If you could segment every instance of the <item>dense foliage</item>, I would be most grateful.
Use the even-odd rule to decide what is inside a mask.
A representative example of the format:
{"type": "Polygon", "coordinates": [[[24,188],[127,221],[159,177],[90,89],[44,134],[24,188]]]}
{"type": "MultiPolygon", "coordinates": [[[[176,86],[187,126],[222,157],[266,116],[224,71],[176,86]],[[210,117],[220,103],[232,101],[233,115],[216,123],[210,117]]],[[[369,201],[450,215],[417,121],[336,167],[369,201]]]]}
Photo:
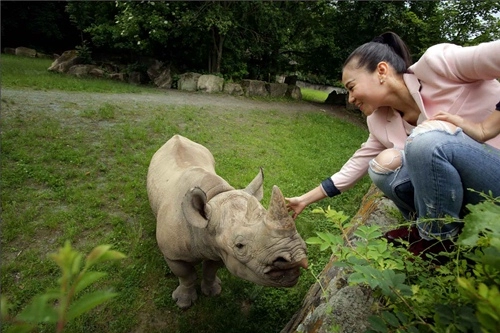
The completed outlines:
{"type": "Polygon", "coordinates": [[[454,247],[448,252],[442,252],[437,255],[427,254],[425,258],[415,256],[406,249],[407,242],[401,247],[396,247],[383,238],[379,225],[361,226],[354,231],[354,239],[346,239],[347,231],[353,227],[347,216],[332,209],[317,209],[316,212],[325,215],[339,231],[335,233],[318,232],[316,237],[309,238],[306,243],[320,245],[320,250],[330,250],[338,259],[334,265],[344,266],[353,273],[348,278],[350,284],[365,285],[373,290],[373,296],[377,301],[374,307],[374,314],[369,319],[371,327],[367,332],[458,332],[491,333],[500,331],[500,240],[500,227],[497,222],[500,216],[500,198],[483,195],[486,200],[476,205],[468,205],[469,213],[464,219],[464,227],[460,235],[454,242],[454,247]]]}
{"type": "Polygon", "coordinates": [[[136,59],[141,56],[148,56],[172,64],[180,71],[190,70],[207,73],[219,73],[228,79],[252,78],[272,81],[276,74],[296,74],[311,81],[321,83],[335,83],[339,78],[343,61],[354,48],[386,30],[391,30],[401,35],[410,47],[415,61],[432,43],[449,42],[467,45],[500,38],[500,2],[494,0],[476,1],[352,1],[321,0],[317,1],[125,1],[17,2],[2,2],[2,40],[7,47],[27,46],[47,51],[60,52],[66,47],[68,38],[73,37],[75,47],[87,43],[95,55],[103,52],[117,54],[123,58],[136,59]]]}

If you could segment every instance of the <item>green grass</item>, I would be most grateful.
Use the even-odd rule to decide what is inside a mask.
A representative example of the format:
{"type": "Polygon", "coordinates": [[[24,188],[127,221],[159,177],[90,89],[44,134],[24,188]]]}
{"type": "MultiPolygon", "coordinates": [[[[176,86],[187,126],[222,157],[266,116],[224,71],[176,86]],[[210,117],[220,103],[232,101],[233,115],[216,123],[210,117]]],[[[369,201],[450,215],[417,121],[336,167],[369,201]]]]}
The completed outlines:
{"type": "Polygon", "coordinates": [[[308,101],[320,103],[322,103],[327,99],[328,95],[326,92],[307,88],[301,88],[302,99],[308,101]]]}
{"type": "MultiPolygon", "coordinates": [[[[128,259],[98,268],[110,272],[109,278],[95,288],[114,288],[120,296],[69,324],[67,332],[279,332],[301,305],[303,297],[314,280],[310,273],[304,272],[297,287],[282,289],[261,287],[232,276],[224,269],[220,271],[223,290],[221,296],[214,298],[200,297],[191,309],[183,312],[176,307],[170,295],[177,285],[177,279],[169,270],[158,249],[155,238],[155,221],[148,202],[146,190],[146,173],[152,155],[172,135],[178,133],[207,146],[215,157],[217,172],[236,188],[245,187],[263,166],[265,175],[263,204],[267,207],[272,185],[278,184],[285,196],[295,196],[309,190],[341,167],[367,137],[366,131],[323,113],[296,113],[253,109],[222,112],[211,104],[202,107],[163,105],[143,105],[139,108],[119,102],[104,102],[93,108],[73,104],[41,104],[34,108],[25,104],[23,99],[12,99],[2,96],[1,140],[1,189],[2,218],[1,233],[1,272],[2,294],[7,296],[14,305],[14,312],[20,311],[34,295],[54,286],[58,267],[46,257],[69,239],[76,250],[87,252],[98,244],[112,244],[113,248],[126,254],[128,259]]],[[[156,93],[156,89],[139,87],[98,79],[75,79],[46,71],[51,61],[1,56],[2,87],[11,89],[64,90],[75,91],[156,93]]],[[[313,208],[330,206],[352,216],[357,210],[362,197],[368,188],[369,181],[366,177],[346,194],[311,205],[297,219],[297,227],[304,240],[318,230],[330,230],[330,226],[324,217],[311,213],[313,208]]],[[[315,265],[316,275],[329,258],[328,253],[320,253],[316,247],[310,247],[308,260],[315,265]]]]}

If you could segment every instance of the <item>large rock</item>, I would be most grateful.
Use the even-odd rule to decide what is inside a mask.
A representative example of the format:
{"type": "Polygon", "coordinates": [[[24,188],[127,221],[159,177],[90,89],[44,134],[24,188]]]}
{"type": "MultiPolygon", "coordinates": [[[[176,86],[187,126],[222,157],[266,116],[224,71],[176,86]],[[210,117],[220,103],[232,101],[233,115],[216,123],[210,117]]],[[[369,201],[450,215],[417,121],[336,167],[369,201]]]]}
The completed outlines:
{"type": "Polygon", "coordinates": [[[151,65],[148,68],[147,73],[152,82],[159,88],[170,89],[172,86],[173,81],[171,73],[171,69],[169,65],[165,65],[161,62],[157,60],[153,60],[151,65]]]}
{"type": "Polygon", "coordinates": [[[266,88],[266,82],[257,80],[250,80],[246,79],[248,80],[242,80],[241,85],[243,89],[245,97],[259,96],[263,97],[267,97],[269,94],[266,88]]]}
{"type": "Polygon", "coordinates": [[[217,93],[222,91],[224,83],[224,79],[221,77],[214,75],[201,75],[198,80],[197,85],[197,90],[209,93],[217,93]]]}
{"type": "Polygon", "coordinates": [[[289,97],[295,100],[301,100],[302,98],[300,87],[292,85],[288,85],[287,91],[285,95],[287,97],[289,97]]]}
{"type": "Polygon", "coordinates": [[[224,93],[236,96],[242,96],[244,93],[242,88],[240,84],[231,82],[226,82],[224,85],[223,91],[224,93]]]}
{"type": "Polygon", "coordinates": [[[98,67],[94,65],[75,65],[71,67],[70,67],[67,73],[74,76],[79,77],[89,76],[91,71],[92,71],[98,67]]]}
{"type": "Polygon", "coordinates": [[[181,75],[180,76],[177,84],[179,90],[190,91],[196,91],[197,89],[198,81],[201,75],[202,74],[192,72],[188,72],[181,75]]]}
{"type": "Polygon", "coordinates": [[[5,47],[4,49],[4,53],[7,54],[15,55],[16,53],[16,49],[14,48],[5,47]]]}
{"type": "Polygon", "coordinates": [[[33,49],[25,47],[17,47],[15,50],[15,55],[19,56],[32,57],[32,58],[36,57],[37,51],[33,49]]]}
{"type": "Polygon", "coordinates": [[[271,97],[285,97],[286,94],[288,89],[288,85],[283,83],[266,83],[265,87],[271,97]]]}
{"type": "Polygon", "coordinates": [[[324,103],[327,104],[332,105],[345,106],[348,104],[347,101],[348,96],[346,92],[344,92],[337,90],[332,90],[329,94],[324,103]]]}
{"type": "MultiPolygon", "coordinates": [[[[343,268],[333,265],[337,258],[333,255],[328,263],[318,277],[318,281],[309,290],[304,299],[302,306],[282,330],[281,333],[327,333],[332,332],[332,327],[337,325],[338,329],[334,332],[347,333],[364,333],[368,327],[368,318],[371,314],[371,308],[374,302],[370,290],[359,286],[349,286],[347,282],[348,275],[343,268]]],[[[397,218],[387,213],[391,210],[397,209],[393,202],[382,195],[382,194],[373,184],[363,198],[360,208],[352,220],[354,227],[348,231],[348,237],[352,240],[355,229],[362,225],[379,225],[383,233],[398,224],[397,218]]]]}
{"type": "Polygon", "coordinates": [[[78,57],[78,53],[77,50],[69,50],[64,52],[61,56],[54,61],[48,69],[50,71],[65,73],[73,66],[81,63],[81,59],[78,57]]]}

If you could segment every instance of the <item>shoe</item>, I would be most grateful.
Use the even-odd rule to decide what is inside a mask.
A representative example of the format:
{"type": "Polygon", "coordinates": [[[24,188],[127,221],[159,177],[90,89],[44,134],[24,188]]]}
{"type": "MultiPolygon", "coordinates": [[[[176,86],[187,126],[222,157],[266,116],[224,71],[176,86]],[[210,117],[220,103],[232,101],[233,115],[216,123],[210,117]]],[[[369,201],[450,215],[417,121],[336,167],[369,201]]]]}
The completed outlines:
{"type": "Polygon", "coordinates": [[[428,253],[430,256],[432,261],[438,264],[444,264],[451,259],[447,256],[443,255],[439,255],[439,253],[444,252],[450,252],[454,251],[455,246],[453,241],[449,239],[440,240],[438,239],[429,240],[421,239],[409,244],[408,251],[412,253],[416,256],[420,256],[424,260],[429,258],[428,253]]]}
{"type": "Polygon", "coordinates": [[[403,227],[393,230],[386,232],[383,237],[387,239],[388,242],[396,245],[401,243],[401,241],[406,241],[410,243],[410,244],[415,242],[421,239],[421,238],[415,225],[410,227],[403,227]]]}

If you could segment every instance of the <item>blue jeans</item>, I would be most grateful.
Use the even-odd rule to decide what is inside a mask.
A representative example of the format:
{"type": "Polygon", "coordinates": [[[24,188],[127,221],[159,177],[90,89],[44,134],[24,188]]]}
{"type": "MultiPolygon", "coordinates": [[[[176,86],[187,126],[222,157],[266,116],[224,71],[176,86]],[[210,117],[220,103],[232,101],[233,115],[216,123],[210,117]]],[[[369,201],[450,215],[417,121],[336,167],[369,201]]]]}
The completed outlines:
{"type": "Polygon", "coordinates": [[[421,236],[425,239],[454,237],[458,234],[462,226],[461,222],[445,223],[442,218],[449,216],[457,219],[463,217],[466,205],[479,203],[482,199],[479,194],[469,190],[487,193],[491,191],[494,197],[500,196],[500,150],[486,144],[481,144],[464,134],[462,129],[458,128],[452,133],[439,129],[420,132],[415,130],[407,140],[401,159],[402,163],[400,167],[394,171],[378,172],[370,166],[369,173],[372,180],[381,191],[393,201],[407,219],[417,219],[416,225],[421,236]]]}

